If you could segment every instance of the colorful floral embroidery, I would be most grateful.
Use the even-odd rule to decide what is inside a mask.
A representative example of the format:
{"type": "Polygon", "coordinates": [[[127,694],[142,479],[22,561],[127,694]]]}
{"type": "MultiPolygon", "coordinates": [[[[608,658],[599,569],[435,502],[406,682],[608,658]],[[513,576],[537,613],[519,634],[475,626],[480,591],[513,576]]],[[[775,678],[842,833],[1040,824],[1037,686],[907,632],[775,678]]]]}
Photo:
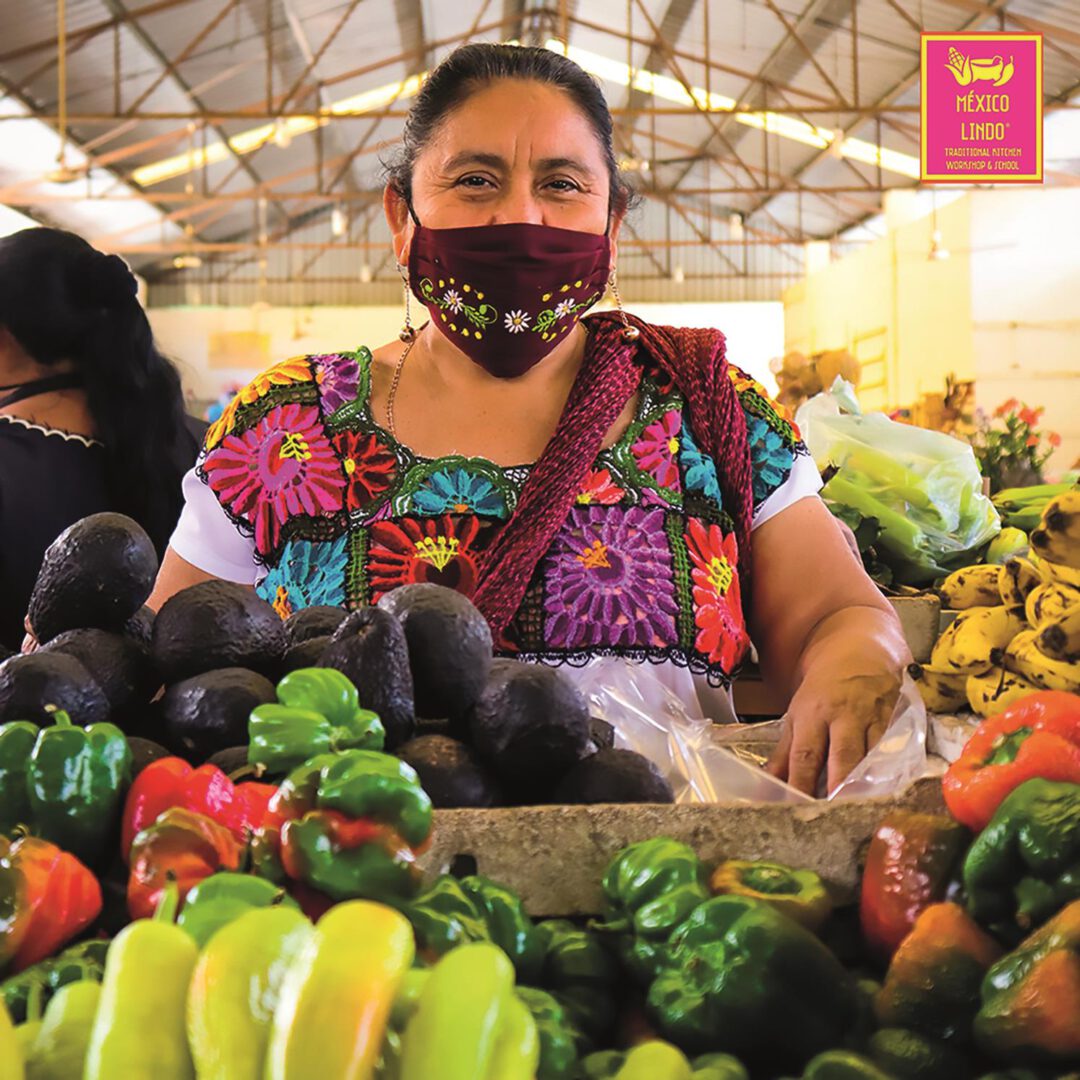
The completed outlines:
{"type": "MultiPolygon", "coordinates": [[[[575,315],[588,309],[600,298],[600,292],[594,292],[586,297],[579,299],[572,296],[565,296],[552,307],[545,308],[538,313],[531,329],[535,333],[540,333],[543,340],[549,340],[555,337],[557,332],[565,332],[573,323],[567,323],[559,329],[558,324],[568,316],[575,315]]],[[[554,292],[544,294],[541,299],[544,303],[548,303],[557,295],[570,293],[571,289],[580,289],[583,285],[583,280],[578,280],[572,284],[564,284],[554,292]]]]}
{"type": "Polygon", "coordinates": [[[455,514],[474,513],[484,516],[503,518],[507,513],[506,499],[491,480],[461,467],[435,470],[413,494],[413,505],[418,512],[425,514],[435,514],[450,513],[455,514]]]}
{"type": "Polygon", "coordinates": [[[680,448],[679,436],[681,431],[681,409],[671,409],[658,420],[646,427],[632,447],[632,452],[640,470],[653,478],[660,487],[676,491],[680,491],[679,476],[676,458],[680,448]]]}
{"type": "Polygon", "coordinates": [[[368,555],[367,571],[371,589],[371,602],[376,602],[385,593],[401,585],[422,582],[434,583],[453,588],[468,596],[475,592],[478,570],[480,523],[476,517],[443,516],[427,518],[400,518],[395,521],[381,521],[370,526],[370,547],[368,555]]]}
{"type": "Polygon", "coordinates": [[[393,486],[398,471],[398,462],[393,450],[379,440],[376,435],[349,431],[344,431],[333,437],[331,441],[341,460],[347,480],[345,506],[350,511],[363,511],[393,486]]]}
{"type": "Polygon", "coordinates": [[[348,535],[344,534],[335,540],[326,542],[312,542],[301,539],[293,540],[285,545],[280,559],[256,589],[261,596],[274,606],[283,619],[305,607],[321,605],[341,606],[345,605],[345,575],[348,558],[348,535]]]}
{"type": "Polygon", "coordinates": [[[274,387],[290,385],[299,382],[311,381],[314,377],[308,356],[300,356],[284,361],[262,372],[249,382],[224,409],[219,419],[209,427],[205,440],[205,449],[213,449],[228,434],[234,429],[237,411],[241,405],[251,404],[267,394],[274,387]]]}
{"type": "Polygon", "coordinates": [[[315,377],[320,389],[324,415],[328,417],[344,406],[350,403],[356,398],[360,376],[359,363],[355,355],[332,354],[315,358],[315,377]]]}
{"type": "Polygon", "coordinates": [[[609,470],[605,468],[591,471],[576,500],[579,505],[597,504],[602,505],[613,505],[619,503],[626,494],[625,490],[614,483],[609,470]]]}
{"type": "Polygon", "coordinates": [[[753,496],[755,507],[760,506],[790,475],[794,459],[792,451],[786,444],[782,436],[771,428],[765,420],[755,416],[747,415],[747,431],[753,466],[753,496]]]}
{"type": "Polygon", "coordinates": [[[546,584],[544,638],[557,649],[606,645],[629,647],[665,647],[676,641],[677,607],[673,582],[671,552],[664,531],[664,511],[658,509],[585,507],[573,509],[543,565],[546,584]]]}
{"type": "Polygon", "coordinates": [[[499,314],[495,307],[483,302],[484,293],[474,292],[469,284],[462,284],[459,289],[454,278],[449,278],[449,288],[445,280],[440,280],[437,287],[428,277],[419,282],[419,287],[425,301],[440,308],[440,318],[449,325],[451,330],[469,336],[470,330],[463,324],[467,321],[477,328],[474,332],[477,338],[481,338],[484,331],[498,320],[499,314]],[[473,296],[478,303],[472,304],[467,301],[473,296]],[[447,312],[457,321],[451,322],[447,312]]]}
{"type": "Polygon", "coordinates": [[[714,501],[718,507],[722,506],[722,495],[717,475],[715,463],[711,457],[702,453],[695,443],[690,430],[684,420],[681,431],[681,458],[684,474],[684,484],[687,491],[701,494],[714,501]]]}
{"type": "Polygon", "coordinates": [[[738,547],[734,535],[724,536],[717,525],[706,526],[696,518],[691,518],[685,540],[693,565],[691,572],[697,631],[695,648],[730,673],[744,657],[749,641],[745,627],[738,570],[738,547]]]}
{"type": "Polygon", "coordinates": [[[208,454],[202,467],[210,486],[233,515],[252,525],[257,553],[267,555],[278,545],[283,523],[300,514],[319,517],[341,510],[345,480],[337,457],[321,426],[317,408],[292,404],[275,408],[242,435],[227,435],[219,447],[208,454]]]}
{"type": "Polygon", "coordinates": [[[529,323],[531,318],[529,314],[520,310],[516,310],[507,314],[504,325],[509,332],[515,334],[521,333],[528,329],[529,323]]]}

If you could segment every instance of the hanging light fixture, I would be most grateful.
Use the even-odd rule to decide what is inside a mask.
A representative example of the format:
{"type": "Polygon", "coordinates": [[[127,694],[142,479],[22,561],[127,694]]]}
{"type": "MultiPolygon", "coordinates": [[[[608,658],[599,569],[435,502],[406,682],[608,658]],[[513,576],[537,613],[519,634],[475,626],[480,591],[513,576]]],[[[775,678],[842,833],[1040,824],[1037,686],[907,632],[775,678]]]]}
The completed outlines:
{"type": "Polygon", "coordinates": [[[292,139],[292,133],[287,122],[280,117],[275,120],[274,125],[272,138],[275,145],[281,149],[286,149],[291,145],[292,139]]]}
{"type": "Polygon", "coordinates": [[[345,236],[348,230],[348,218],[344,209],[339,205],[335,205],[331,213],[330,222],[332,235],[337,238],[345,236]]]}
{"type": "Polygon", "coordinates": [[[45,179],[50,183],[67,184],[79,178],[79,172],[69,167],[66,161],[67,135],[67,60],[66,37],[66,13],[65,0],[57,0],[57,31],[58,111],[58,129],[60,144],[56,168],[45,175],[45,179]]]}
{"type": "Polygon", "coordinates": [[[743,217],[739,212],[729,214],[728,221],[729,236],[732,241],[742,241],[745,235],[743,217]]]}

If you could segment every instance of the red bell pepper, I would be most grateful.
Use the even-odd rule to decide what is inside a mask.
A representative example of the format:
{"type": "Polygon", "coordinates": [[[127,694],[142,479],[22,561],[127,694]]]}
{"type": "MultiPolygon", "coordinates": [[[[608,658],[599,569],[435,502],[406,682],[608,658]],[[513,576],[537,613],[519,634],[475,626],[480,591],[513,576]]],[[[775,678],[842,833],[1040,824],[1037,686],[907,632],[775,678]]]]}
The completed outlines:
{"type": "Polygon", "coordinates": [[[180,758],[170,757],[157,760],[139,774],[129,790],[122,819],[121,854],[128,860],[133,840],[139,831],[153,824],[164,810],[178,807],[204,815],[229,829],[236,841],[243,845],[264,819],[269,802],[276,790],[274,785],[252,782],[236,784],[220,769],[209,764],[194,768],[180,758]]]}
{"type": "Polygon", "coordinates": [[[860,905],[860,919],[865,940],[869,948],[882,959],[890,958],[912,928],[922,911],[946,898],[951,885],[958,880],[962,859],[970,838],[966,829],[946,816],[898,810],[889,813],[879,826],[871,842],[863,875],[860,905]]]}
{"type": "Polygon", "coordinates": [[[131,867],[127,890],[128,910],[132,919],[151,918],[164,891],[170,882],[175,882],[182,902],[190,890],[202,880],[220,871],[235,871],[239,867],[242,848],[228,828],[206,816],[180,807],[171,807],[162,813],[154,823],[137,834],[131,846],[131,867]]]}
{"type": "Polygon", "coordinates": [[[943,796],[952,815],[973,830],[980,831],[988,824],[1002,802],[1017,787],[1031,778],[1080,784],[1080,695],[1058,691],[1036,692],[1020,700],[1002,713],[983,721],[943,778],[943,796]]]}
{"type": "Polygon", "coordinates": [[[3,882],[4,910],[0,923],[5,929],[4,941],[0,946],[0,958],[13,960],[14,971],[20,971],[52,955],[62,946],[95,921],[102,909],[101,888],[94,874],[72,854],[41,838],[24,835],[9,845],[0,861],[0,878],[3,882]],[[9,893],[15,901],[15,907],[10,909],[6,903],[9,893]]]}

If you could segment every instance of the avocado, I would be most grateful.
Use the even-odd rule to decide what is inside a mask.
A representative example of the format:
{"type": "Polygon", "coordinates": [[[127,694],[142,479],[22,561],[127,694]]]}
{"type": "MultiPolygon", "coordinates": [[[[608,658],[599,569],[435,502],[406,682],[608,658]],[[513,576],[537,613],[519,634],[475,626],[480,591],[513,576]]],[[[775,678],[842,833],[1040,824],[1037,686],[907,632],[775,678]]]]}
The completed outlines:
{"type": "Polygon", "coordinates": [[[75,725],[84,726],[105,721],[109,718],[108,701],[102,688],[78,660],[64,653],[39,650],[31,654],[14,656],[0,664],[0,724],[18,720],[28,720],[43,726],[52,724],[52,716],[45,706],[51,706],[66,711],[75,725]]]}
{"type": "Polygon", "coordinates": [[[275,677],[285,649],[285,635],[281,621],[274,609],[247,586],[218,580],[211,580],[190,587],[172,596],[161,608],[154,623],[152,649],[157,666],[167,684],[223,668],[240,667],[256,671],[268,677],[275,677]]]}
{"type": "Polygon", "coordinates": [[[263,676],[253,671],[237,667],[230,667],[198,675],[170,686],[163,698],[164,742],[187,759],[201,762],[214,753],[246,741],[248,737],[248,722],[252,709],[258,705],[277,702],[274,684],[263,676]]]}
{"type": "Polygon", "coordinates": [[[567,772],[552,794],[551,802],[572,804],[615,803],[674,803],[674,795],[670,784],[652,761],[631,750],[612,748],[602,750],[579,762],[567,772]]]}
{"type": "Polygon", "coordinates": [[[458,728],[484,689],[492,661],[492,636],[486,620],[468,598],[452,589],[428,583],[419,583],[398,587],[383,595],[376,606],[398,618],[404,629],[414,686],[416,715],[425,718],[447,718],[458,728]]]}
{"type": "Polygon", "coordinates": [[[411,740],[397,750],[397,755],[417,772],[422,786],[436,808],[454,808],[463,807],[482,808],[500,805],[503,799],[495,779],[470,748],[460,741],[444,735],[422,735],[411,740]]]}
{"type": "Polygon", "coordinates": [[[214,766],[230,776],[242,770],[246,773],[244,779],[254,779],[261,774],[256,766],[251,766],[248,761],[248,746],[246,742],[242,745],[232,746],[216,752],[207,759],[205,764],[214,766]]]}
{"type": "Polygon", "coordinates": [[[590,741],[589,713],[585,699],[570,680],[552,667],[501,659],[492,664],[490,676],[469,717],[469,729],[473,748],[510,790],[531,797],[546,793],[586,754],[590,741]]]}
{"type": "Polygon", "coordinates": [[[37,640],[42,644],[68,629],[94,628],[120,631],[150,595],[159,568],[154,546],[146,532],[132,519],[120,514],[102,513],[84,518],[69,527],[46,550],[29,603],[29,617],[37,640]]]}
{"type": "Polygon", "coordinates": [[[110,707],[112,721],[123,728],[125,716],[145,706],[160,687],[161,681],[155,669],[148,649],[125,636],[98,629],[69,630],[53,638],[41,651],[63,653],[79,660],[104,691],[110,707]]]}
{"type": "Polygon", "coordinates": [[[280,665],[280,672],[282,676],[298,669],[319,666],[325,651],[329,648],[332,639],[328,636],[320,636],[305,640],[287,647],[280,665]]]}
{"type": "Polygon", "coordinates": [[[386,747],[389,751],[411,738],[415,729],[414,686],[405,631],[394,616],[377,607],[366,607],[351,613],[335,632],[317,665],[338,670],[347,676],[357,688],[361,706],[378,713],[386,732],[386,747]]]}
{"type": "Polygon", "coordinates": [[[144,605],[125,623],[122,632],[126,636],[149,648],[152,642],[152,635],[155,613],[152,609],[144,605]]]}
{"type": "Polygon", "coordinates": [[[8,659],[16,654],[7,648],[2,644],[0,644],[0,663],[8,659]]]}
{"type": "Polygon", "coordinates": [[[172,756],[168,749],[158,743],[148,739],[128,736],[127,741],[132,754],[132,779],[156,761],[166,757],[172,756]]]}
{"type": "Polygon", "coordinates": [[[299,644],[314,638],[332,636],[349,613],[341,607],[322,605],[299,609],[286,620],[284,626],[287,644],[291,646],[299,644]]]}

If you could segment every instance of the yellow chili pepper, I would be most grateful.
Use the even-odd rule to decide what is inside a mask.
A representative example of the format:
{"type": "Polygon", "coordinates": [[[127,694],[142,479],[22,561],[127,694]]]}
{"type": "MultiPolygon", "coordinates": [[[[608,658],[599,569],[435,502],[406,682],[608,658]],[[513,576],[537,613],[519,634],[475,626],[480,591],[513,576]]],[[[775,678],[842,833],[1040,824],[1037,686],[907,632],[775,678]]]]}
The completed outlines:
{"type": "Polygon", "coordinates": [[[14,1080],[24,1080],[25,1073],[22,1053],[14,1026],[4,1004],[0,1000],[0,1076],[14,1080]]]}

